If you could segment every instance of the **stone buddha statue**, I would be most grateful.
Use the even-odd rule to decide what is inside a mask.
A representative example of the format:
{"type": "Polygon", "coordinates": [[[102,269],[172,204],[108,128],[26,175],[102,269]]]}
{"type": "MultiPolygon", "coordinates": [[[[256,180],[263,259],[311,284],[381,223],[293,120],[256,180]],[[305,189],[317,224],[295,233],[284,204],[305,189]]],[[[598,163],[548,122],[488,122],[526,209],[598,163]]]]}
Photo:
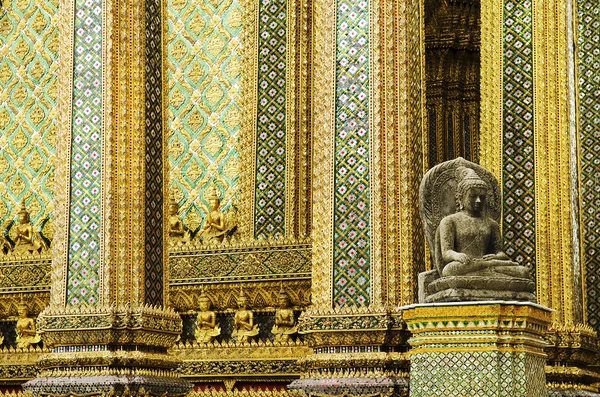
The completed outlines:
{"type": "Polygon", "coordinates": [[[199,299],[199,305],[200,311],[197,316],[197,326],[195,332],[196,341],[199,343],[211,343],[215,337],[221,335],[221,328],[216,322],[216,316],[215,312],[211,310],[211,302],[209,296],[208,298],[203,291],[199,299]]]}
{"type": "Polygon", "coordinates": [[[232,333],[232,337],[236,338],[236,341],[240,343],[246,343],[260,333],[258,326],[254,323],[253,312],[248,309],[248,299],[242,289],[237,302],[239,307],[235,314],[234,321],[234,327],[232,333]]]}
{"type": "Polygon", "coordinates": [[[500,201],[497,182],[491,173],[475,164],[460,158],[439,165],[431,169],[423,179],[420,192],[420,210],[426,233],[431,249],[435,270],[419,274],[419,298],[420,302],[492,300],[516,300],[535,301],[534,284],[529,275],[529,268],[510,260],[502,248],[502,239],[498,222],[500,201]],[[490,197],[494,208],[490,208],[490,197]]]}
{"type": "Polygon", "coordinates": [[[26,304],[22,301],[21,301],[17,308],[19,317],[16,324],[16,331],[17,335],[16,340],[18,348],[26,349],[35,344],[39,343],[41,340],[41,336],[36,332],[35,319],[28,317],[28,309],[26,304]]]}
{"type": "Polygon", "coordinates": [[[297,327],[293,309],[291,308],[290,299],[287,293],[282,288],[279,293],[278,300],[279,307],[276,311],[275,316],[275,323],[271,332],[275,335],[274,342],[285,342],[289,341],[291,336],[297,333],[297,327]]]}

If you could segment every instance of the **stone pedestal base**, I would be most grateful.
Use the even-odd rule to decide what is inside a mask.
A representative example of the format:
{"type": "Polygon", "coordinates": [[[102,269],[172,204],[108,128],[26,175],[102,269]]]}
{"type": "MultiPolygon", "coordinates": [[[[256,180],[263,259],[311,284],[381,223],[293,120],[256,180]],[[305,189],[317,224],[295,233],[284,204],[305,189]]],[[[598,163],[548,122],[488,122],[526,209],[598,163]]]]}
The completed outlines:
{"type": "Polygon", "coordinates": [[[409,353],[410,359],[410,397],[548,397],[544,368],[546,361],[544,336],[551,320],[551,310],[531,302],[488,302],[444,303],[412,305],[404,308],[403,317],[412,336],[408,341],[412,348],[409,353]]]}

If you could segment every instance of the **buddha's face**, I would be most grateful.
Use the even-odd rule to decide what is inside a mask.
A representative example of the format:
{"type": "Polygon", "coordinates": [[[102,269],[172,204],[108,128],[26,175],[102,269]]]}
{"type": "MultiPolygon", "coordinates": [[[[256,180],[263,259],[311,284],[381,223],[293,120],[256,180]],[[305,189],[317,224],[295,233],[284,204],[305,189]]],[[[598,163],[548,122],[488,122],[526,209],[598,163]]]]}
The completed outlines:
{"type": "Polygon", "coordinates": [[[28,313],[27,310],[27,308],[22,307],[18,309],[18,313],[20,318],[26,318],[28,313]]]}
{"type": "Polygon", "coordinates": [[[170,205],[169,208],[169,214],[172,216],[177,215],[178,211],[178,206],[176,205],[170,205]]]}
{"type": "Polygon", "coordinates": [[[210,308],[210,304],[208,300],[201,299],[199,303],[200,309],[202,311],[209,311],[210,308]]]}
{"type": "Polygon", "coordinates": [[[25,212],[20,212],[18,215],[20,223],[23,224],[25,224],[29,222],[29,214],[25,212]]]}
{"type": "Polygon", "coordinates": [[[211,209],[211,210],[215,211],[218,210],[218,209],[220,205],[220,200],[218,199],[210,199],[209,202],[211,209]]]}
{"type": "Polygon", "coordinates": [[[243,297],[238,299],[238,304],[239,308],[244,309],[248,308],[247,307],[247,298],[243,297]]]}
{"type": "Polygon", "coordinates": [[[472,214],[477,216],[481,214],[486,205],[487,193],[487,189],[483,187],[472,187],[467,190],[462,199],[463,209],[472,214]]]}
{"type": "Polygon", "coordinates": [[[279,306],[282,308],[285,308],[289,307],[290,303],[289,298],[286,296],[280,296],[278,299],[279,306]]]}

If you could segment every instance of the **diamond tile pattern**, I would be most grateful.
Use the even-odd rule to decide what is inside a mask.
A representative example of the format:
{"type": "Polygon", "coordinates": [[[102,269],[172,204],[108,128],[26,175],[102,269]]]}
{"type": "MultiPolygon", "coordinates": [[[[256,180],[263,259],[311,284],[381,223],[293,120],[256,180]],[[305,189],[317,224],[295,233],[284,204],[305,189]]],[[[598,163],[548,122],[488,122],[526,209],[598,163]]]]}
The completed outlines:
{"type": "Polygon", "coordinates": [[[240,48],[242,13],[238,0],[169,0],[167,4],[168,42],[168,110],[166,115],[168,122],[170,188],[180,202],[182,216],[186,225],[193,230],[202,224],[208,205],[204,192],[214,178],[224,195],[221,208],[228,209],[235,191],[239,173],[237,144],[240,125],[240,71],[241,65],[240,48]]]}
{"type": "Polygon", "coordinates": [[[260,0],[259,15],[258,93],[257,148],[255,211],[255,237],[272,236],[276,238],[283,237],[285,233],[285,200],[286,130],[286,88],[287,0],[260,0]]]}
{"type": "Polygon", "coordinates": [[[411,397],[460,397],[467,396],[490,397],[516,397],[539,396],[545,395],[546,388],[544,374],[536,373],[539,369],[543,370],[545,363],[545,358],[530,354],[492,351],[493,352],[459,352],[416,354],[411,357],[411,369],[410,373],[411,397]]]}
{"type": "Polygon", "coordinates": [[[335,163],[334,234],[334,302],[340,306],[364,304],[368,306],[370,299],[370,262],[369,157],[369,7],[367,2],[363,0],[357,1],[339,0],[337,5],[338,9],[337,28],[337,61],[335,163]]]}
{"type": "Polygon", "coordinates": [[[504,209],[503,230],[505,238],[505,252],[514,260],[535,269],[535,245],[534,154],[533,85],[532,4],[530,0],[522,1],[509,0],[505,3],[504,14],[504,99],[503,179],[504,209]]]}
{"type": "Polygon", "coordinates": [[[160,0],[146,0],[145,4],[146,32],[146,57],[145,72],[146,76],[145,87],[146,94],[145,181],[145,188],[146,192],[145,205],[145,302],[150,305],[163,306],[163,275],[164,271],[163,254],[163,221],[164,217],[163,209],[163,146],[162,111],[162,53],[161,44],[162,32],[161,9],[160,0]]]}
{"type": "Polygon", "coordinates": [[[100,246],[101,224],[101,181],[102,159],[101,131],[102,101],[101,73],[102,61],[102,0],[77,0],[75,5],[74,72],[72,141],[71,146],[71,191],[69,245],[69,269],[67,279],[67,304],[84,306],[96,304],[99,298],[99,270],[101,265],[100,246]]]}
{"type": "MultiPolygon", "coordinates": [[[[9,220],[15,219],[22,199],[25,199],[33,224],[37,226],[51,215],[53,210],[54,161],[56,142],[56,109],[57,87],[56,80],[58,43],[57,20],[58,0],[15,0],[5,4],[5,14],[0,20],[0,150],[0,225],[6,225],[9,220]]],[[[44,225],[43,233],[48,237],[53,238],[52,219],[44,225]]]]}
{"type": "Polygon", "coordinates": [[[588,314],[589,324],[600,332],[600,253],[598,249],[600,240],[600,88],[600,5],[597,1],[587,0],[578,0],[577,4],[578,22],[578,36],[577,49],[578,53],[579,105],[580,160],[581,196],[582,205],[581,210],[583,234],[583,242],[584,264],[586,273],[588,314]]]}

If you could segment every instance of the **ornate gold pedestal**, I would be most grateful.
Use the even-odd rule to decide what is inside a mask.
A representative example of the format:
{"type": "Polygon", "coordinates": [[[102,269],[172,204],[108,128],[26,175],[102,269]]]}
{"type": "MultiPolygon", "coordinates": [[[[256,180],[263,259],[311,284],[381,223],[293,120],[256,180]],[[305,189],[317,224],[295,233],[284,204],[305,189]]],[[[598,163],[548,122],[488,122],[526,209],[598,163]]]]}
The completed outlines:
{"type": "Polygon", "coordinates": [[[299,391],[305,396],[332,396],[408,397],[408,360],[402,350],[408,336],[399,315],[371,308],[369,313],[365,312],[365,308],[353,309],[337,309],[337,313],[327,312],[308,311],[300,320],[301,333],[305,334],[305,339],[313,349],[313,353],[301,361],[304,371],[300,379],[291,383],[287,388],[299,391]]]}
{"type": "Polygon", "coordinates": [[[408,343],[413,347],[409,352],[411,362],[410,375],[410,397],[547,397],[544,371],[546,360],[544,337],[551,321],[551,310],[535,304],[518,302],[470,302],[465,304],[457,303],[412,305],[404,308],[403,317],[412,335],[408,343]]]}

